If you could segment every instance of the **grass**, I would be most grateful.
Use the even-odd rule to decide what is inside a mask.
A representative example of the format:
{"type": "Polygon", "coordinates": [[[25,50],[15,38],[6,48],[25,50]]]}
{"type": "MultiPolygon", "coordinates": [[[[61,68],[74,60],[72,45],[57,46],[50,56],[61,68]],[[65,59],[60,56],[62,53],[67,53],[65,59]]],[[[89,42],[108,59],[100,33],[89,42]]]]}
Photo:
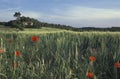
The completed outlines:
{"type": "Polygon", "coordinates": [[[120,32],[76,32],[51,28],[43,28],[41,29],[25,29],[25,31],[18,31],[20,32],[5,30],[0,30],[0,48],[5,51],[1,53],[0,54],[0,78],[3,79],[76,79],[91,79],[86,76],[90,71],[91,72],[95,75],[93,79],[119,79],[119,73],[120,75],[119,69],[114,66],[116,62],[120,61],[120,32]],[[92,56],[96,57],[96,61],[93,62],[88,58],[92,56]],[[34,40],[37,38],[40,39],[36,42],[32,40],[33,35],[37,37],[34,40]],[[16,51],[17,51],[21,52],[19,53],[21,54],[16,56],[16,51]]]}

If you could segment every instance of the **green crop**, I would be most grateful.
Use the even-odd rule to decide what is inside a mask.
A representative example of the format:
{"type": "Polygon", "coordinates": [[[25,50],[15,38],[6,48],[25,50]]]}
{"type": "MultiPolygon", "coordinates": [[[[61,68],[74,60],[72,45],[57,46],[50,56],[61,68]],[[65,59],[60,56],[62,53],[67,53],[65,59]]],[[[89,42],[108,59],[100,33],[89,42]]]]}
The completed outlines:
{"type": "Polygon", "coordinates": [[[94,79],[120,79],[120,63],[119,65],[120,59],[120,33],[118,32],[76,32],[61,30],[62,31],[46,32],[10,32],[1,32],[0,35],[0,79],[92,79],[88,77],[88,73],[91,72],[94,74],[94,79]],[[32,36],[35,36],[40,39],[35,41],[31,40],[32,36]],[[89,59],[90,56],[94,56],[96,59],[94,62],[89,59]],[[19,51],[21,54],[16,56],[16,51],[19,51]],[[117,63],[117,66],[114,64],[117,63]]]}

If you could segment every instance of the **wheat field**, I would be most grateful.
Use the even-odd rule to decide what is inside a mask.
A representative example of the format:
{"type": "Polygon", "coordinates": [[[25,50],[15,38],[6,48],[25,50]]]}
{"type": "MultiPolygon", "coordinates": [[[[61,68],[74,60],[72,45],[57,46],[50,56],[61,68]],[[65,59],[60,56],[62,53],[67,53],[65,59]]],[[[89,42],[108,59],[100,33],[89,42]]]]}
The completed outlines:
{"type": "Polygon", "coordinates": [[[35,29],[31,29],[31,30],[27,29],[24,31],[18,31],[20,32],[12,31],[0,31],[0,79],[118,79],[120,78],[119,73],[120,75],[120,62],[119,64],[120,58],[120,32],[76,32],[63,30],[55,29],[44,28],[40,30],[35,29]]]}

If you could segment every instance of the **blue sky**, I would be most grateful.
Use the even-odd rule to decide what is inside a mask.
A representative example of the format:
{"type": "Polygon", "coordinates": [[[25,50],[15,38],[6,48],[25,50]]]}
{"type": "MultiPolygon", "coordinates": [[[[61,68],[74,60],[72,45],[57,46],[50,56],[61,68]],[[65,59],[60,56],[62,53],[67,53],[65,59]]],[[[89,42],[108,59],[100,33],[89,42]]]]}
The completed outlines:
{"type": "Polygon", "coordinates": [[[107,27],[116,26],[120,26],[120,0],[0,0],[0,21],[8,21],[12,19],[16,19],[13,16],[14,12],[20,11],[23,16],[27,16],[38,19],[39,20],[44,22],[53,23],[69,25],[76,27],[107,27]]]}

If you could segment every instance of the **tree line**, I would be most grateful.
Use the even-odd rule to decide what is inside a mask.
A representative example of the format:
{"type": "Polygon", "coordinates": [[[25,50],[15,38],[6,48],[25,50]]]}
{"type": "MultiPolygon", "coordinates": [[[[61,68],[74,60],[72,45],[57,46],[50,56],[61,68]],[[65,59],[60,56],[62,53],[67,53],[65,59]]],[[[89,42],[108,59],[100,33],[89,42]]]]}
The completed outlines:
{"type": "Polygon", "coordinates": [[[76,28],[71,26],[58,24],[48,23],[39,21],[36,19],[28,17],[23,16],[22,17],[20,12],[15,12],[13,16],[17,19],[13,20],[11,20],[7,22],[0,22],[0,26],[1,25],[7,26],[13,28],[17,28],[21,30],[24,30],[24,28],[34,28],[39,29],[37,28],[45,27],[56,28],[69,30],[76,31],[120,31],[120,27],[114,27],[108,28],[104,28],[90,27],[86,27],[76,28]]]}

